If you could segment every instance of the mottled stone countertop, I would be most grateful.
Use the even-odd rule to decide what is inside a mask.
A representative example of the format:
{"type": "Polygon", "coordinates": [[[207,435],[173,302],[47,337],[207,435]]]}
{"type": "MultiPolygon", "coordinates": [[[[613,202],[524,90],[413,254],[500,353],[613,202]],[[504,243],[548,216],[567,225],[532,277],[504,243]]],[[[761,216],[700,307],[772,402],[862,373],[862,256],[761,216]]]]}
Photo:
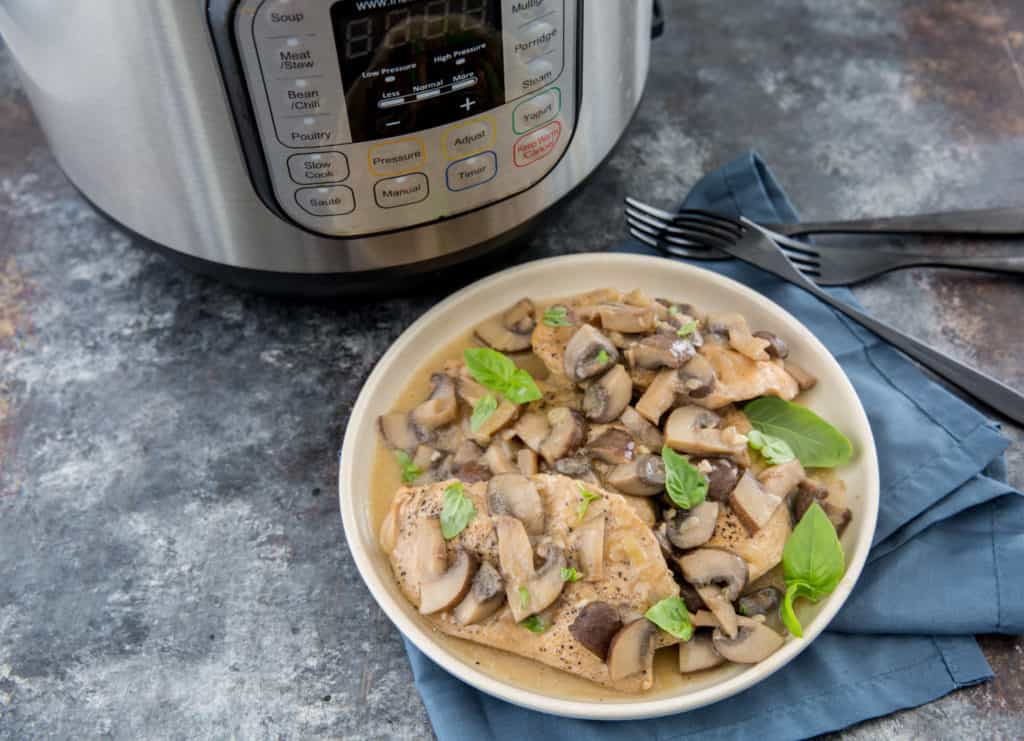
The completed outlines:
{"type": "MultiPolygon", "coordinates": [[[[425,309],[473,275],[460,270],[454,283],[389,300],[315,304],[258,297],[186,272],[149,250],[92,209],[60,172],[32,115],[6,51],[0,50],[0,600],[0,738],[58,737],[423,738],[431,734],[397,634],[368,594],[344,545],[335,494],[337,451],[351,405],[376,357],[425,309]]],[[[705,171],[754,146],[764,155],[807,217],[826,218],[1017,204],[1024,198],[1024,12],[1015,0],[841,0],[742,2],[679,0],[667,4],[668,33],[654,44],[653,68],[639,113],[609,161],[511,260],[604,248],[623,238],[620,199],[629,192],[669,206],[705,171]]],[[[1018,387],[1024,387],[1024,293],[1019,282],[975,274],[919,269],[889,275],[856,291],[874,313],[1018,387]]],[[[981,637],[997,678],[926,706],[860,725],[842,734],[857,739],[1024,737],[1024,645],[1018,637],[981,637]]],[[[1024,435],[1009,425],[1011,480],[1024,487],[1024,435]]],[[[1013,250],[1011,245],[985,244],[963,250],[1013,250]]]]}

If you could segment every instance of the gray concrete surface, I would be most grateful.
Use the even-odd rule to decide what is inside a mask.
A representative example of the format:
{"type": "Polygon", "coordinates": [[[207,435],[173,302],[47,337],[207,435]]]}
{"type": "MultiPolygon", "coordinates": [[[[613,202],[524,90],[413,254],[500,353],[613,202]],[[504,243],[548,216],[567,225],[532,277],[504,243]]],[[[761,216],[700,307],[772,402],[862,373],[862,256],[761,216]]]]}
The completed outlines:
{"type": "MultiPolygon", "coordinates": [[[[247,294],[180,270],[93,211],[59,171],[32,116],[6,52],[0,52],[0,611],[0,738],[423,738],[431,734],[397,635],[370,598],[343,543],[335,496],[336,454],[351,405],[373,362],[415,317],[481,268],[410,296],[324,305],[284,301],[247,294]]],[[[668,3],[668,34],[656,43],[648,91],[637,118],[607,164],[512,259],[605,248],[623,238],[620,201],[628,192],[669,206],[705,171],[754,146],[765,156],[808,218],[1019,204],[1024,196],[1024,11],[1012,0],[844,0],[737,2],[680,0],[668,3]]],[[[1024,387],[1024,290],[1004,279],[922,269],[890,275],[858,290],[858,295],[875,313],[1019,387],[1024,387]]],[[[1019,637],[981,637],[997,676],[993,682],[843,733],[853,739],[1024,737],[1024,645],[1019,637]]],[[[1024,487],[1024,435],[1008,427],[1015,442],[1009,454],[1013,482],[1024,487]]],[[[1010,250],[1008,245],[963,246],[963,250],[1010,250]]]]}

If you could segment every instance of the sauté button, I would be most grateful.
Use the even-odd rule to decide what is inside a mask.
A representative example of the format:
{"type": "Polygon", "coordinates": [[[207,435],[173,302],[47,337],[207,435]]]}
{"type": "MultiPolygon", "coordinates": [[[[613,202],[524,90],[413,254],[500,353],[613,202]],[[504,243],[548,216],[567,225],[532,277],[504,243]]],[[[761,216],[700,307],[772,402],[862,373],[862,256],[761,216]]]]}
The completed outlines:
{"type": "Polygon", "coordinates": [[[481,185],[493,179],[497,173],[497,158],[493,150],[454,162],[448,166],[446,173],[447,188],[452,191],[461,191],[481,185]]]}
{"type": "Polygon", "coordinates": [[[344,215],[352,212],[355,208],[355,201],[353,191],[349,187],[343,185],[339,186],[300,188],[294,195],[299,206],[312,215],[322,217],[344,215]]]}
{"type": "Polygon", "coordinates": [[[521,137],[514,145],[514,162],[517,167],[523,167],[544,158],[554,150],[559,140],[561,133],[561,122],[554,121],[521,137]]]}
{"type": "Polygon", "coordinates": [[[421,202],[429,196],[429,184],[426,175],[422,173],[413,173],[406,175],[380,180],[374,186],[374,194],[377,205],[383,208],[392,208],[409,205],[421,202]]]}
{"type": "Polygon", "coordinates": [[[544,91],[522,102],[513,111],[513,129],[516,134],[522,134],[553,119],[559,114],[561,105],[561,90],[556,87],[544,91]]]}
{"type": "Polygon", "coordinates": [[[494,126],[490,119],[482,118],[473,120],[450,127],[446,132],[444,142],[445,154],[449,160],[467,156],[491,147],[494,139],[494,126]]]}
{"type": "Polygon", "coordinates": [[[316,153],[292,155],[288,160],[289,173],[294,182],[304,185],[338,182],[344,181],[349,175],[349,168],[346,156],[339,152],[320,152],[316,153]]]}

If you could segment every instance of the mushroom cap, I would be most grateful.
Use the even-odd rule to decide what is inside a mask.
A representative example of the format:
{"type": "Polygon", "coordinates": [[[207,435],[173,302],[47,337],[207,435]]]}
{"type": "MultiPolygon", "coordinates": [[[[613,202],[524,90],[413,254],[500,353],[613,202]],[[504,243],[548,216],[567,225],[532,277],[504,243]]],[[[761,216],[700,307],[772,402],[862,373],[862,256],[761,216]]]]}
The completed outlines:
{"type": "Polygon", "coordinates": [[[487,485],[487,504],[491,514],[506,514],[514,516],[522,522],[528,534],[539,535],[544,531],[545,518],[543,503],[538,489],[530,479],[520,473],[502,473],[491,478],[487,485]]]}
{"type": "Polygon", "coordinates": [[[670,542],[677,547],[684,550],[695,548],[705,544],[713,536],[719,513],[720,505],[716,502],[704,501],[687,511],[677,510],[674,517],[666,521],[666,535],[670,542]]]}
{"type": "Polygon", "coordinates": [[[420,442],[420,438],[409,414],[405,412],[393,412],[380,416],[379,421],[379,427],[386,442],[393,448],[410,452],[414,450],[420,442]]]}
{"type": "Polygon", "coordinates": [[[440,577],[445,571],[447,567],[447,550],[441,527],[439,518],[422,516],[417,519],[415,535],[415,549],[419,583],[432,581],[440,577]]]}
{"type": "Polygon", "coordinates": [[[619,351],[611,341],[592,325],[582,324],[566,345],[563,360],[565,374],[571,380],[577,383],[594,376],[610,367],[610,364],[618,362],[619,351]],[[601,350],[607,357],[602,363],[601,350]]]}
{"type": "Polygon", "coordinates": [[[615,365],[598,380],[586,389],[582,406],[584,414],[592,421],[602,423],[610,422],[618,418],[628,405],[632,397],[633,384],[630,375],[622,365],[615,365]]]}
{"type": "Polygon", "coordinates": [[[738,481],[741,473],[739,466],[735,461],[724,457],[706,457],[704,458],[692,458],[690,462],[703,472],[708,482],[708,489],[706,497],[709,501],[725,502],[738,481]],[[702,467],[703,462],[707,464],[711,469],[705,472],[702,467]]]}
{"type": "Polygon", "coordinates": [[[624,463],[633,460],[635,456],[636,445],[631,435],[621,428],[609,427],[587,444],[586,451],[591,456],[607,463],[616,464],[624,463]]]}
{"type": "Polygon", "coordinates": [[[563,548],[549,543],[545,561],[532,577],[525,581],[513,582],[506,590],[514,621],[519,622],[532,615],[543,611],[558,599],[565,585],[560,571],[568,565],[563,548]],[[524,604],[520,590],[525,588],[527,597],[524,604]]]}
{"type": "Polygon", "coordinates": [[[610,680],[616,681],[641,672],[648,672],[652,670],[657,628],[645,618],[639,618],[620,629],[611,640],[608,649],[606,661],[610,680]]]}
{"type": "Polygon", "coordinates": [[[566,456],[580,446],[585,438],[585,427],[583,418],[578,412],[567,407],[557,407],[548,411],[548,420],[550,427],[550,431],[541,444],[538,451],[549,465],[553,465],[555,461],[566,456]]]}
{"type": "Polygon", "coordinates": [[[640,333],[654,331],[657,315],[651,307],[632,306],[621,303],[605,303],[597,306],[597,312],[601,322],[601,326],[606,330],[612,330],[625,333],[640,333]]]}
{"type": "Polygon", "coordinates": [[[680,388],[680,380],[675,370],[665,369],[658,373],[651,385],[645,390],[635,407],[638,412],[656,426],[665,412],[675,403],[676,395],[680,388]]]}
{"type": "Polygon", "coordinates": [[[504,582],[498,570],[487,561],[482,561],[474,576],[469,591],[459,604],[453,609],[453,616],[460,625],[468,625],[482,621],[498,610],[505,599],[504,582]]]}
{"type": "Polygon", "coordinates": [[[757,615],[767,615],[774,612],[779,606],[782,596],[779,590],[772,586],[767,586],[740,597],[738,603],[738,612],[745,617],[753,617],[757,615]]]}
{"type": "Polygon", "coordinates": [[[748,471],[743,474],[731,493],[729,499],[732,510],[751,534],[756,533],[767,524],[782,501],[780,497],[764,489],[759,482],[748,471]]]}
{"type": "Polygon", "coordinates": [[[720,665],[726,661],[714,648],[711,632],[706,631],[697,631],[689,641],[679,642],[679,671],[684,674],[709,669],[720,665]]]}
{"type": "Polygon", "coordinates": [[[745,437],[735,433],[735,429],[720,430],[716,428],[721,422],[721,418],[712,411],[693,405],[687,405],[673,410],[665,424],[665,443],[677,451],[702,455],[739,455],[745,453],[747,444],[745,437]]]}
{"type": "Polygon", "coordinates": [[[747,582],[748,568],[744,560],[731,552],[715,548],[701,548],[679,558],[678,562],[686,581],[698,588],[712,586],[721,588],[729,602],[734,602],[747,582]]]}
{"type": "Polygon", "coordinates": [[[420,583],[420,613],[425,615],[453,608],[462,600],[470,589],[477,562],[475,557],[466,550],[461,548],[456,551],[455,562],[437,579],[420,583]]]}
{"type": "Polygon", "coordinates": [[[482,341],[490,347],[501,352],[520,352],[531,348],[532,332],[536,324],[533,303],[528,299],[522,299],[510,309],[501,315],[489,318],[475,328],[474,333],[482,341]]]}
{"type": "Polygon", "coordinates": [[[782,636],[759,621],[740,616],[737,620],[738,630],[735,636],[731,637],[724,634],[721,628],[715,630],[712,636],[714,648],[724,658],[735,663],[756,663],[768,657],[782,646],[785,641],[782,636]]]}
{"type": "Polygon", "coordinates": [[[664,490],[665,484],[665,472],[664,463],[659,455],[648,454],[639,456],[636,460],[617,465],[607,476],[607,481],[609,485],[626,494],[637,496],[653,496],[664,490]]]}
{"type": "Polygon", "coordinates": [[[630,346],[626,353],[626,357],[631,367],[656,370],[663,368],[678,369],[695,355],[695,349],[690,342],[675,335],[659,333],[647,336],[630,346]]]}
{"type": "Polygon", "coordinates": [[[608,603],[600,601],[593,601],[585,605],[579,612],[569,629],[574,638],[590,651],[603,661],[607,658],[609,646],[613,638],[622,627],[622,622],[616,609],[608,603]]]}
{"type": "Polygon", "coordinates": [[[652,451],[660,451],[663,446],[663,437],[659,429],[643,416],[633,407],[628,406],[623,411],[619,420],[633,436],[635,440],[652,451]]]}
{"type": "Polygon", "coordinates": [[[710,361],[702,355],[697,354],[682,366],[678,374],[680,382],[679,391],[692,399],[701,399],[706,397],[713,391],[717,381],[717,375],[710,361]]]}
{"type": "Polygon", "coordinates": [[[783,339],[771,332],[761,330],[753,333],[753,337],[765,340],[768,344],[764,349],[768,356],[773,359],[784,359],[788,357],[789,353],[788,345],[783,339]]]}

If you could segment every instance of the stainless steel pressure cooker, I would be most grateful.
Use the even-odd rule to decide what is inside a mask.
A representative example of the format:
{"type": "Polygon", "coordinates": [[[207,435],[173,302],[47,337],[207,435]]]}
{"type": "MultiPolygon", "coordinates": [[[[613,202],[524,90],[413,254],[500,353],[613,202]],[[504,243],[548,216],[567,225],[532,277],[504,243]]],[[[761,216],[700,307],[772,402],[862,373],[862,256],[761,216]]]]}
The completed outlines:
{"type": "Polygon", "coordinates": [[[144,0],[5,0],[0,6],[0,29],[16,60],[28,95],[63,170],[88,199],[120,223],[195,266],[244,284],[306,292],[340,292],[449,264],[511,240],[594,170],[618,140],[640,100],[648,68],[653,9],[647,0],[144,0]]]}

